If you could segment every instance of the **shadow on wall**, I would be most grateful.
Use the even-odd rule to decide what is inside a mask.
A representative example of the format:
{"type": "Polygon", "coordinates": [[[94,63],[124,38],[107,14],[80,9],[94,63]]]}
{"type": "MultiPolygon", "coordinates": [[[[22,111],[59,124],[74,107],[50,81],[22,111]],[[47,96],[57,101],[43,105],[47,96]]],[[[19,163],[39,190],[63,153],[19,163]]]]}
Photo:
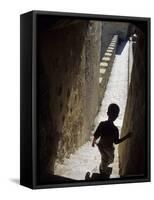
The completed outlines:
{"type": "Polygon", "coordinates": [[[40,60],[39,62],[39,88],[38,95],[39,97],[38,101],[39,125],[38,127],[39,131],[39,137],[37,138],[38,150],[38,164],[37,162],[38,170],[38,182],[44,182],[47,177],[50,176],[49,173],[49,168],[54,165],[54,158],[56,155],[58,147],[58,143],[60,135],[60,134],[57,130],[55,125],[53,121],[53,118],[50,112],[50,106],[49,102],[50,98],[50,83],[48,78],[45,73],[43,65],[40,60]]]}
{"type": "Polygon", "coordinates": [[[116,54],[117,55],[121,55],[122,52],[127,42],[127,40],[120,40],[120,38],[117,45],[116,54]]]}
{"type": "Polygon", "coordinates": [[[146,85],[145,86],[146,81],[145,62],[146,61],[145,52],[146,42],[144,32],[144,26],[142,30],[136,28],[137,32],[137,37],[138,35],[136,46],[136,51],[133,64],[132,74],[131,81],[129,89],[127,103],[123,125],[122,130],[122,136],[124,136],[127,132],[131,131],[134,133],[130,139],[119,145],[119,153],[120,169],[120,173],[121,177],[125,177],[133,175],[139,175],[146,176],[146,167],[147,163],[146,152],[146,148],[147,136],[145,131],[146,123],[145,115],[146,115],[145,89],[146,85]]]}
{"type": "Polygon", "coordinates": [[[41,32],[40,36],[41,44],[40,50],[40,54],[39,58],[41,59],[39,69],[40,69],[39,76],[40,74],[39,91],[39,136],[38,140],[39,146],[38,152],[39,158],[39,165],[38,177],[41,179],[38,181],[47,181],[49,176],[54,173],[54,164],[57,157],[58,145],[61,138],[62,143],[62,147],[60,151],[62,155],[65,147],[64,142],[65,138],[64,137],[62,131],[64,120],[64,116],[69,110],[67,104],[68,100],[67,95],[67,88],[71,88],[76,80],[76,76],[78,73],[78,67],[81,61],[80,56],[76,57],[69,55],[71,49],[70,45],[74,44],[75,49],[73,53],[76,53],[77,55],[81,55],[83,43],[84,34],[86,26],[86,22],[85,24],[81,24],[81,27],[75,26],[74,31],[78,32],[78,37],[79,38],[73,37],[75,38],[70,37],[74,35],[73,29],[67,28],[62,31],[57,29],[52,32],[47,31],[41,32]],[[74,66],[74,67],[69,68],[69,65],[74,66]],[[81,28],[82,32],[79,32],[81,28]]]}

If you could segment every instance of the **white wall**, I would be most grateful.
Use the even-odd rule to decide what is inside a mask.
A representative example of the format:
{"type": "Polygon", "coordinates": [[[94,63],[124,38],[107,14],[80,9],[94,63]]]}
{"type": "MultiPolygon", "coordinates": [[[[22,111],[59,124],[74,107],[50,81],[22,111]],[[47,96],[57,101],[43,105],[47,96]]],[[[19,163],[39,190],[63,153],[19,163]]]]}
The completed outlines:
{"type": "MultiPolygon", "coordinates": [[[[112,0],[108,1],[96,0],[87,1],[79,0],[75,1],[69,0],[43,0],[45,1],[37,0],[24,0],[26,1],[16,0],[12,1],[6,0],[0,2],[0,199],[21,199],[25,200],[30,199],[73,199],[95,199],[99,198],[104,199],[121,199],[125,200],[139,198],[140,200],[145,199],[151,199],[153,191],[154,183],[127,184],[119,185],[95,186],[91,187],[67,188],[63,189],[53,189],[33,191],[26,188],[22,187],[15,183],[19,178],[19,54],[19,14],[33,9],[42,10],[88,13],[101,14],[120,15],[133,16],[154,17],[152,1],[139,1],[129,0],[125,1],[121,0],[112,0]]],[[[154,145],[153,140],[153,135],[152,138],[152,145],[154,145]]],[[[153,164],[154,159],[152,159],[152,168],[153,164]]],[[[152,92],[152,101],[154,100],[152,92]]],[[[151,133],[153,134],[153,125],[151,133]]],[[[154,149],[152,146],[152,153],[154,149]]],[[[152,71],[152,76],[153,75],[153,68],[152,71]]],[[[152,112],[153,110],[153,104],[152,106],[152,112]]],[[[152,82],[153,85],[154,78],[152,82]]]]}

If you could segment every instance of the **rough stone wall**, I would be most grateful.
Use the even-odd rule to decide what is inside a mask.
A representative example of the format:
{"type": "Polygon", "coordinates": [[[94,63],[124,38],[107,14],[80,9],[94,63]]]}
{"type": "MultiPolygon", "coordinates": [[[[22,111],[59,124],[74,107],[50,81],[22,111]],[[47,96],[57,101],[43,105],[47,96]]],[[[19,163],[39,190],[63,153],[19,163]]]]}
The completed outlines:
{"type": "Polygon", "coordinates": [[[101,56],[103,56],[113,36],[114,35],[118,35],[119,40],[125,40],[127,37],[127,32],[129,27],[129,23],[117,22],[103,22],[102,29],[102,41],[101,56]]]}
{"type": "Polygon", "coordinates": [[[120,171],[120,175],[122,176],[137,175],[144,175],[145,173],[145,147],[146,139],[145,134],[146,136],[145,127],[145,76],[146,78],[145,71],[145,43],[144,36],[142,32],[138,30],[137,32],[138,38],[136,45],[136,50],[132,72],[132,77],[129,89],[128,96],[127,104],[125,114],[122,130],[122,134],[121,137],[125,135],[127,132],[132,131],[133,133],[132,137],[127,140],[119,145],[119,151],[120,171]]]}
{"type": "Polygon", "coordinates": [[[88,137],[83,140],[88,139],[89,139],[89,135],[91,134],[91,129],[95,118],[99,108],[99,99],[101,94],[99,88],[99,71],[100,59],[101,39],[101,31],[102,23],[100,22],[90,21],[88,28],[88,30],[83,51],[83,61],[84,61],[83,65],[85,65],[85,86],[83,89],[83,95],[85,95],[84,106],[84,130],[82,131],[89,134],[84,136],[88,137]]]}
{"type": "Polygon", "coordinates": [[[39,148],[38,153],[39,157],[38,157],[40,169],[40,172],[47,171],[54,173],[54,165],[56,158],[61,162],[65,156],[66,158],[81,145],[86,142],[90,134],[92,122],[98,110],[99,88],[99,72],[100,50],[101,28],[101,23],[93,21],[84,21],[86,20],[75,23],[67,24],[65,20],[65,25],[59,25],[52,29],[41,31],[38,38],[39,44],[38,48],[39,50],[39,103],[39,133],[38,142],[39,148]]]}

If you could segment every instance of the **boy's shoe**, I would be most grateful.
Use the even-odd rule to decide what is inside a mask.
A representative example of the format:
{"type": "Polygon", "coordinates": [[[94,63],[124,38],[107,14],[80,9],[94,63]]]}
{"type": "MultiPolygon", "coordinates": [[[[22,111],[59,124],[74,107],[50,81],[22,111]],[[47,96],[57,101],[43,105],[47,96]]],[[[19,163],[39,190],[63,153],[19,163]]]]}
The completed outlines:
{"type": "Polygon", "coordinates": [[[112,172],[112,167],[108,167],[107,170],[107,174],[110,176],[112,172]]]}
{"type": "Polygon", "coordinates": [[[85,176],[85,180],[90,180],[91,179],[90,176],[90,172],[87,172],[85,176]]]}
{"type": "Polygon", "coordinates": [[[107,167],[105,171],[103,169],[102,171],[101,165],[100,163],[99,169],[100,175],[101,173],[103,177],[108,178],[109,178],[112,172],[112,167],[107,167]]]}
{"type": "Polygon", "coordinates": [[[99,166],[99,170],[100,174],[103,174],[104,173],[101,167],[101,163],[99,166]]]}

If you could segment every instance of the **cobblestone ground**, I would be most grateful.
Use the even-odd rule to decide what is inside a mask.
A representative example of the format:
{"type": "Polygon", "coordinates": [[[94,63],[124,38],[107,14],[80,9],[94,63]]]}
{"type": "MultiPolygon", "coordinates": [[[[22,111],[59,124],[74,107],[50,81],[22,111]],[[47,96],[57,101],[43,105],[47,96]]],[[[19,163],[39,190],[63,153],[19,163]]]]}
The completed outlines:
{"type": "MultiPolygon", "coordinates": [[[[128,60],[129,42],[127,42],[121,54],[120,55],[116,55],[111,73],[105,94],[100,110],[95,120],[95,127],[97,127],[100,121],[105,120],[107,119],[106,110],[107,112],[108,105],[111,103],[117,103],[120,107],[120,113],[118,118],[115,122],[115,125],[119,128],[119,132],[120,132],[123,120],[125,107],[126,103],[128,83],[128,60]]],[[[63,164],[60,164],[56,163],[55,168],[55,174],[58,175],[78,180],[84,180],[85,178],[85,173],[88,171],[92,173],[94,172],[98,172],[99,173],[100,154],[97,148],[97,147],[92,148],[91,143],[92,137],[91,137],[88,142],[79,148],[75,153],[71,155],[69,159],[65,159],[63,164]]],[[[118,145],[116,145],[115,148],[115,157],[114,162],[112,165],[113,169],[110,178],[114,178],[119,177],[119,170],[118,149],[118,145]]]]}

